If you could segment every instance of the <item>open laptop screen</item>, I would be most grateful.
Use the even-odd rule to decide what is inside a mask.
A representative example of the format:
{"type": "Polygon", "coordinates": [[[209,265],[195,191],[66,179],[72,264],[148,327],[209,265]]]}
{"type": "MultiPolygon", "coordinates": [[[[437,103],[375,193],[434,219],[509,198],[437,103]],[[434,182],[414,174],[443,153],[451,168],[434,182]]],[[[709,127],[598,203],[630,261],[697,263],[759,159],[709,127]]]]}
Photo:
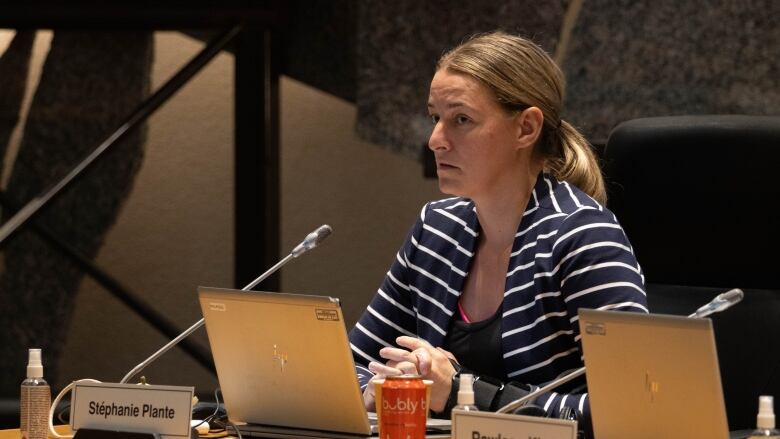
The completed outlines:
{"type": "Polygon", "coordinates": [[[598,439],[623,438],[662,438],[667,439],[701,437],[727,439],[729,435],[712,324],[709,319],[691,319],[686,317],[580,309],[579,317],[594,433],[598,439]]]}
{"type": "Polygon", "coordinates": [[[327,297],[241,291],[200,287],[199,293],[200,302],[227,412],[231,421],[368,435],[370,430],[338,300],[327,297]]]}

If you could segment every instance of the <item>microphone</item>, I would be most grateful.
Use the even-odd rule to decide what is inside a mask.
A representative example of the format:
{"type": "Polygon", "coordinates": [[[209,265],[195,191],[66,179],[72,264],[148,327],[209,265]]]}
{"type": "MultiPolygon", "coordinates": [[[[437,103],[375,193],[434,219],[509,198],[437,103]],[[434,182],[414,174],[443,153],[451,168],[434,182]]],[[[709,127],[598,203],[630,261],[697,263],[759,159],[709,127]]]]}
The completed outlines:
{"type": "MultiPolygon", "coordinates": [[[[741,289],[736,288],[720,294],[711,301],[698,309],[697,311],[689,315],[688,318],[701,318],[719,312],[723,311],[740,302],[745,295],[741,289]]],[[[518,399],[507,404],[496,412],[499,413],[509,413],[524,405],[529,401],[586,373],[586,368],[584,367],[577,369],[518,399]]]]}
{"type": "Polygon", "coordinates": [[[322,225],[314,231],[307,235],[304,240],[293,249],[291,253],[296,258],[302,254],[316,247],[332,233],[332,228],[328,225],[322,225]]]}
{"type": "Polygon", "coordinates": [[[693,313],[687,316],[691,318],[702,318],[711,315],[711,314],[723,311],[740,302],[744,298],[744,294],[741,289],[735,288],[719,295],[714,298],[713,300],[699,308],[693,313]]]}
{"type": "MultiPolygon", "coordinates": [[[[332,233],[332,228],[327,225],[322,225],[313,232],[308,234],[303,241],[294,248],[290,253],[277,263],[244,287],[243,286],[242,291],[248,291],[265,279],[277,271],[289,261],[316,247],[326,238],[332,233]]],[[[124,384],[150,364],[180,342],[205,324],[205,319],[201,318],[200,320],[188,328],[149,357],[129,371],[122,379],[119,383],[124,384]]]]}

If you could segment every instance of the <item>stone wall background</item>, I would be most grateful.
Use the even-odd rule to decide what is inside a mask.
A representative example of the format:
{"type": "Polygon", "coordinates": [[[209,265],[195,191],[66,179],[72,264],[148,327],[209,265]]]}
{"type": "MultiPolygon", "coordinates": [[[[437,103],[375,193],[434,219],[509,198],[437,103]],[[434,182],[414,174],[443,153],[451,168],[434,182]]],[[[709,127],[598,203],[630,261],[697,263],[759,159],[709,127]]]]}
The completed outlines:
{"type": "Polygon", "coordinates": [[[639,117],[696,114],[780,115],[780,20],[780,3],[772,0],[721,0],[673,1],[587,0],[580,12],[563,65],[568,83],[567,117],[579,125],[591,140],[605,141],[611,129],[621,122],[639,117]]]}
{"type": "Polygon", "coordinates": [[[357,59],[357,86],[356,101],[358,110],[357,133],[365,139],[416,158],[430,135],[430,123],[426,107],[429,85],[435,69],[435,63],[444,52],[470,35],[498,28],[534,36],[535,41],[550,52],[555,50],[568,1],[560,0],[540,2],[525,1],[459,2],[402,0],[397,2],[374,0],[359,3],[357,59]]]}
{"type": "Polygon", "coordinates": [[[617,123],[637,117],[686,114],[734,114],[767,115],[780,113],[780,15],[780,2],[769,0],[634,1],[630,0],[546,1],[521,0],[459,3],[374,0],[359,2],[357,53],[357,131],[364,139],[416,157],[430,132],[425,107],[428,86],[438,56],[471,34],[499,29],[529,37],[551,53],[555,53],[564,22],[568,18],[574,20],[569,42],[560,61],[568,82],[565,117],[581,129],[593,142],[602,143],[617,123]],[[566,17],[567,8],[577,8],[579,13],[566,17]]]}

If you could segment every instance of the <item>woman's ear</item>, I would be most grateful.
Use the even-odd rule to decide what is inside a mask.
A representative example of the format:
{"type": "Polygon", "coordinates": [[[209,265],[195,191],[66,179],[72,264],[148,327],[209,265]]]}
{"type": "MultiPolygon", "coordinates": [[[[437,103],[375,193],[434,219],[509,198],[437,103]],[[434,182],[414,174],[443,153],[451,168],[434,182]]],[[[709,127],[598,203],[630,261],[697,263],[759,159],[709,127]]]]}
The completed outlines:
{"type": "Polygon", "coordinates": [[[522,149],[529,148],[535,145],[541,134],[544,122],[544,116],[542,111],[537,107],[532,106],[515,115],[515,121],[517,128],[517,148],[522,149]]]}

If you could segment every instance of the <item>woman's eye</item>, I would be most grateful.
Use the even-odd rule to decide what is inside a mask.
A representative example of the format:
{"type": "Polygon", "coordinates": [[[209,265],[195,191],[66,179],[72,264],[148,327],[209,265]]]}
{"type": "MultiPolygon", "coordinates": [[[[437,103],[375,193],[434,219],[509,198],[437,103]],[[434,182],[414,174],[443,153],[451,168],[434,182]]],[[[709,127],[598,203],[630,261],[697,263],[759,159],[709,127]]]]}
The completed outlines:
{"type": "Polygon", "coordinates": [[[432,123],[433,124],[437,124],[440,119],[441,118],[437,115],[431,115],[429,116],[432,123]]]}
{"type": "Polygon", "coordinates": [[[470,120],[465,116],[460,115],[462,116],[456,116],[456,123],[460,125],[467,123],[470,120]]]}

